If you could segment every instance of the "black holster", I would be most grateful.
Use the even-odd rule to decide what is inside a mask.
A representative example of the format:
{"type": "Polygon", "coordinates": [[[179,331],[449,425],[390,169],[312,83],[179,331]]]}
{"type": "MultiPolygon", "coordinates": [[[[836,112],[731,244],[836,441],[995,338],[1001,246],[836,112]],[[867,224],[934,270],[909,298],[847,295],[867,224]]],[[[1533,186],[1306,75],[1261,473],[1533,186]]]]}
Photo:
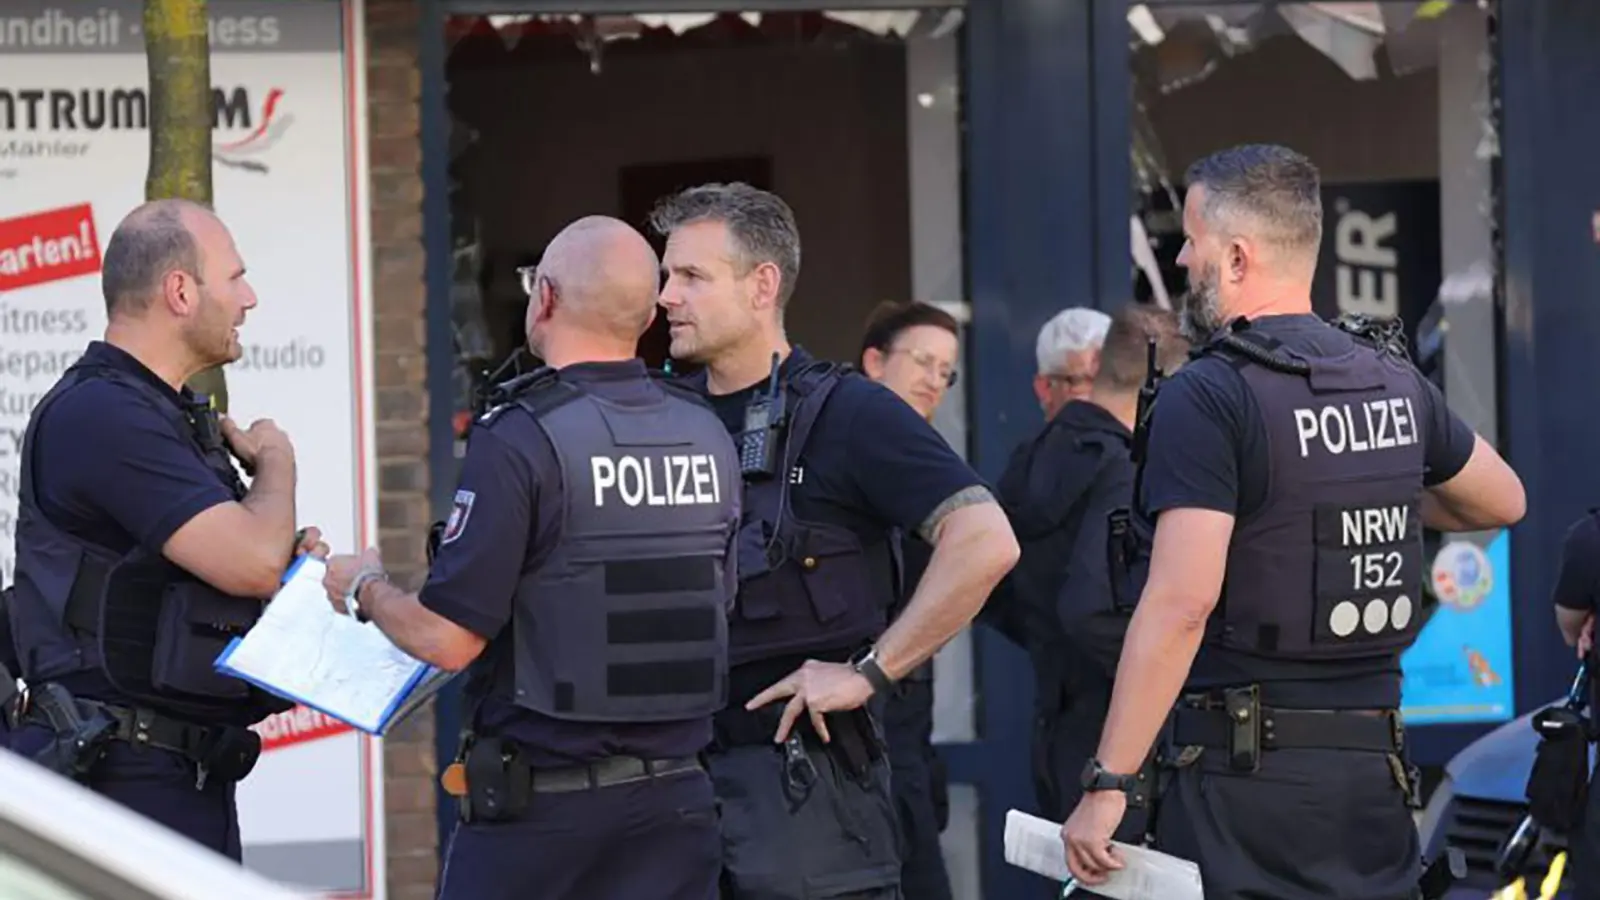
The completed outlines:
{"type": "Polygon", "coordinates": [[[34,762],[59,775],[79,781],[85,781],[90,771],[103,755],[107,744],[115,737],[117,722],[101,710],[79,704],[60,684],[46,683],[29,691],[26,700],[26,715],[31,719],[40,719],[51,733],[51,740],[31,757],[34,762]]]}
{"type": "Polygon", "coordinates": [[[530,804],[532,793],[532,769],[519,759],[520,749],[516,743],[491,736],[467,735],[458,758],[466,770],[467,793],[459,802],[459,815],[463,822],[490,822],[514,819],[522,815],[530,804]]]}
{"type": "Polygon", "coordinates": [[[868,710],[863,707],[844,712],[828,714],[827,723],[832,740],[826,745],[830,753],[852,778],[859,780],[867,777],[873,766],[885,756],[885,749],[868,710]]]}

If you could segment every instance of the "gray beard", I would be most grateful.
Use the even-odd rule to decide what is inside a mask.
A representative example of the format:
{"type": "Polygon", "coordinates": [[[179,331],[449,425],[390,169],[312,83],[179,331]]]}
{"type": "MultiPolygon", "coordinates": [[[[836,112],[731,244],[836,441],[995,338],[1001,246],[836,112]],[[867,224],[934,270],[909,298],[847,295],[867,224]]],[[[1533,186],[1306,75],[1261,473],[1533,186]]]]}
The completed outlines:
{"type": "Polygon", "coordinates": [[[1187,340],[1196,345],[1210,342],[1224,325],[1218,294],[1210,285],[1203,284],[1192,287],[1185,297],[1180,320],[1180,331],[1187,340]]]}

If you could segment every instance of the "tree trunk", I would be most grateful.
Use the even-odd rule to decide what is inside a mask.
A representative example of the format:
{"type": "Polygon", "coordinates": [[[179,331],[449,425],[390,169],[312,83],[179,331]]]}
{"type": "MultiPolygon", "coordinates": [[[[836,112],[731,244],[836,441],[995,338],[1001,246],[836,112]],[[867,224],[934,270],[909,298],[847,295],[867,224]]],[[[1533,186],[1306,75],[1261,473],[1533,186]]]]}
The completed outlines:
{"type": "MultiPolygon", "coordinates": [[[[147,200],[177,198],[212,205],[212,131],[215,114],[210,75],[206,0],[145,0],[143,20],[148,62],[150,155],[145,194],[147,200]]],[[[226,412],[228,398],[224,373],[219,366],[196,375],[188,384],[192,389],[211,395],[219,412],[226,412]]]]}

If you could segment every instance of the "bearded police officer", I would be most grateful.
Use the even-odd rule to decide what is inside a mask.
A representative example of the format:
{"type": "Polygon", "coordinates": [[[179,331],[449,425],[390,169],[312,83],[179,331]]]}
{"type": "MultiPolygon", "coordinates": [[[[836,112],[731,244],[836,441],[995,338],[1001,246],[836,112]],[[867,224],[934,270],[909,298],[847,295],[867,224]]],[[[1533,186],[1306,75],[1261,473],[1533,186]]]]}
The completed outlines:
{"type": "Polygon", "coordinates": [[[719,421],[696,397],[665,388],[635,357],[636,344],[654,317],[659,263],[643,236],[616,219],[589,216],[570,225],[549,243],[537,268],[525,272],[528,345],[549,366],[521,379],[509,402],[487,412],[472,432],[452,510],[420,596],[386,582],[376,551],[331,560],[325,583],[337,606],[353,595],[356,617],[373,621],[409,654],[450,671],[473,664],[467,688],[467,733],[445,786],[463,797],[439,890],[446,900],[539,897],[554,900],[709,900],[716,896],[720,851],[711,785],[697,757],[711,738],[711,714],[725,702],[727,617],[736,578],[730,551],[741,505],[735,451],[719,421]]]}
{"type": "Polygon", "coordinates": [[[652,221],[668,237],[662,300],[670,326],[670,355],[706,366],[693,380],[739,442],[745,490],[738,549],[740,588],[730,627],[730,704],[718,720],[708,761],[723,816],[724,898],[773,900],[826,896],[880,899],[900,897],[895,823],[878,725],[868,708],[969,622],[995,583],[1016,562],[1017,546],[1002,512],[988,490],[924,419],[886,388],[787,343],[782,316],[799,274],[800,246],[793,213],[779,197],[743,184],[694,187],[663,202],[652,221]],[[935,549],[906,608],[885,631],[887,611],[897,598],[896,529],[915,532],[935,549]]]}
{"type": "Polygon", "coordinates": [[[213,662],[229,641],[253,625],[296,551],[325,552],[312,528],[295,544],[295,454],[286,436],[266,419],[243,431],[214,414],[207,399],[183,387],[191,376],[241,356],[238,328],[257,301],[232,238],[221,220],[198,204],[160,200],[136,209],[120,223],[105,248],[101,274],[109,325],[36,406],[26,431],[21,459],[15,584],[8,592],[9,622],[28,695],[10,748],[236,860],[242,856],[233,794],[258,757],[260,738],[246,727],[291,705],[214,671],[213,662]],[[228,456],[229,448],[255,476],[247,491],[228,456]]]}
{"type": "Polygon", "coordinates": [[[1334,329],[1311,314],[1310,289],[1323,227],[1318,175],[1311,162],[1284,147],[1248,146],[1221,151],[1192,167],[1183,218],[1191,293],[1183,314],[1186,330],[1203,348],[1158,394],[1137,505],[1143,590],[1126,636],[1099,753],[1082,774],[1086,794],[1063,828],[1071,870],[1091,886],[1120,864],[1108,841],[1122,818],[1135,773],[1171,714],[1170,783],[1159,802],[1155,832],[1158,848],[1199,863],[1208,900],[1243,898],[1378,900],[1413,897],[1421,872],[1412,808],[1417,778],[1405,761],[1400,720],[1400,654],[1414,641],[1422,619],[1422,527],[1465,532],[1511,525],[1524,514],[1520,480],[1490,447],[1459,420],[1387,335],[1334,329]]]}

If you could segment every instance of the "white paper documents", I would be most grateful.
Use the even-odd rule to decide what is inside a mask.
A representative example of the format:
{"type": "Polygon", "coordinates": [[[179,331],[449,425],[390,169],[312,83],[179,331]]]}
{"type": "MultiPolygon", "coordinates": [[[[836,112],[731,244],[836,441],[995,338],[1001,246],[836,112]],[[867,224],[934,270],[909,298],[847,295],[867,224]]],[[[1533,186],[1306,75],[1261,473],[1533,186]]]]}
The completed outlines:
{"type": "MultiPolygon", "coordinates": [[[[1202,880],[1196,863],[1146,848],[1113,841],[1124,868],[1110,874],[1107,881],[1091,888],[1096,894],[1116,900],[1203,900],[1202,880]]],[[[1008,811],[1004,837],[1005,860],[1009,863],[1063,883],[1071,878],[1058,824],[1013,809],[1008,811]]]]}
{"type": "Polygon", "coordinates": [[[376,626],[339,613],[331,606],[322,582],[326,567],[321,559],[301,557],[285,576],[285,582],[255,626],[242,638],[235,638],[214,663],[217,670],[253,683],[266,690],[340,720],[363,731],[379,735],[449,678],[399,649],[376,626]]]}

